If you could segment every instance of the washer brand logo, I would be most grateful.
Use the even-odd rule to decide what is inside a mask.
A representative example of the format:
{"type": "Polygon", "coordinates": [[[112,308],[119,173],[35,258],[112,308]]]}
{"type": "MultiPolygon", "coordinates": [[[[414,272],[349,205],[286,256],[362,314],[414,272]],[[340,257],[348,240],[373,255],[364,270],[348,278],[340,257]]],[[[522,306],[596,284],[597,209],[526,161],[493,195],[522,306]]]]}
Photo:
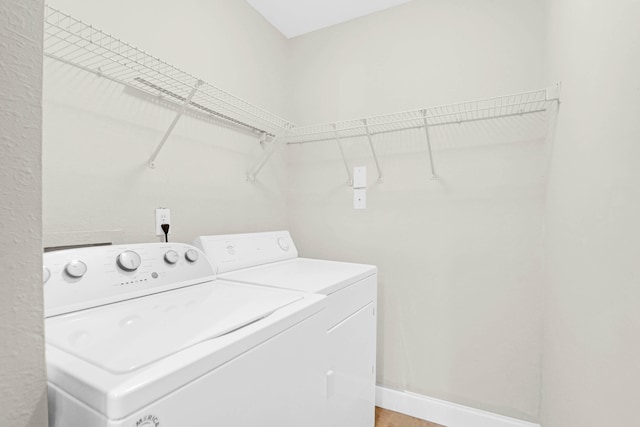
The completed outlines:
{"type": "Polygon", "coordinates": [[[136,422],[135,427],[158,427],[160,426],[160,422],[157,416],[150,414],[141,418],[136,422]]]}

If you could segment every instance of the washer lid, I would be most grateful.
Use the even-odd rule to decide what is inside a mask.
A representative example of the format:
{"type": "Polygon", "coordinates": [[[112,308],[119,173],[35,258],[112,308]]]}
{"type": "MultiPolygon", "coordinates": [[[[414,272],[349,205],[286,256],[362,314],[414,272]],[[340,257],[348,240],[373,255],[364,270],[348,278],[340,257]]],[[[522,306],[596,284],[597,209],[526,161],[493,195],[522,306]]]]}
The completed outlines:
{"type": "Polygon", "coordinates": [[[46,322],[46,339],[49,344],[101,368],[117,374],[130,372],[194,345],[232,332],[269,315],[280,308],[299,300],[300,296],[268,289],[213,282],[203,284],[60,316],[48,318],[46,322]]]}
{"type": "Polygon", "coordinates": [[[231,272],[218,276],[226,280],[276,287],[280,288],[328,295],[376,273],[377,267],[370,265],[302,258],[294,259],[231,272]]]}

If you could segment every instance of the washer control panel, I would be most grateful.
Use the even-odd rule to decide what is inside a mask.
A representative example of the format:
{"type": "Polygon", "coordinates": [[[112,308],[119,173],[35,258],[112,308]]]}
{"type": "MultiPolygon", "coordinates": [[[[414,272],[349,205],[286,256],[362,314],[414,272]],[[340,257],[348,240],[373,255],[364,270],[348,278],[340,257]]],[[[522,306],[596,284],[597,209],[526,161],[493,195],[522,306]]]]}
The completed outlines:
{"type": "Polygon", "coordinates": [[[178,243],[150,243],[144,244],[91,247],[44,253],[43,279],[44,283],[45,313],[46,317],[62,314],[192,285],[207,282],[215,279],[214,270],[200,250],[192,246],[178,243]]]}

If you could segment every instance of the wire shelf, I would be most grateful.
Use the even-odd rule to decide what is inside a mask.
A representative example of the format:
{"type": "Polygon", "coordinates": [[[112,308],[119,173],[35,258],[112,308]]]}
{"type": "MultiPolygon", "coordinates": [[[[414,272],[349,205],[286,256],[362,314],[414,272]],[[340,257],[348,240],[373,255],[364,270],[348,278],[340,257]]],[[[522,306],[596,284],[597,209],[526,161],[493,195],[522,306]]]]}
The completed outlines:
{"type": "Polygon", "coordinates": [[[194,88],[198,89],[189,101],[188,108],[222,119],[256,133],[264,133],[272,137],[287,133],[295,126],[281,117],[246,101],[200,79],[119,39],[56,9],[46,5],[45,14],[44,43],[44,55],[120,83],[179,104],[185,103],[194,88]]]}
{"type": "Polygon", "coordinates": [[[405,130],[484,120],[542,112],[545,111],[559,99],[554,87],[516,94],[441,106],[338,122],[294,128],[289,134],[281,138],[281,142],[289,144],[299,144],[367,136],[405,130]]]}
{"type": "Polygon", "coordinates": [[[323,141],[338,141],[350,183],[352,179],[340,140],[344,138],[367,137],[382,182],[383,176],[372,139],[374,135],[411,129],[424,128],[429,150],[429,158],[432,176],[436,178],[429,133],[429,127],[544,112],[559,101],[559,87],[545,89],[479,100],[339,122],[302,127],[296,127],[292,122],[246,101],[200,79],[148,53],[50,6],[45,7],[44,54],[48,57],[93,73],[105,78],[159,97],[178,106],[178,113],[149,160],[149,166],[153,168],[157,157],[184,111],[190,109],[258,134],[262,143],[271,137],[271,148],[264,153],[262,158],[247,174],[247,179],[254,180],[275,149],[275,142],[290,144],[300,144],[323,141]]]}

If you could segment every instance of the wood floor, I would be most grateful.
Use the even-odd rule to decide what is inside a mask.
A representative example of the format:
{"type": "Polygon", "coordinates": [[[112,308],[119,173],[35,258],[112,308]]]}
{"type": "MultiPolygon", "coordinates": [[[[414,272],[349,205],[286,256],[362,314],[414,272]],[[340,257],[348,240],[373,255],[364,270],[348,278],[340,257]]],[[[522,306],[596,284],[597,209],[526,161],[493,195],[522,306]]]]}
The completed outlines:
{"type": "Polygon", "coordinates": [[[375,427],[442,427],[444,426],[422,420],[402,414],[377,407],[376,406],[375,421],[375,427]]]}

